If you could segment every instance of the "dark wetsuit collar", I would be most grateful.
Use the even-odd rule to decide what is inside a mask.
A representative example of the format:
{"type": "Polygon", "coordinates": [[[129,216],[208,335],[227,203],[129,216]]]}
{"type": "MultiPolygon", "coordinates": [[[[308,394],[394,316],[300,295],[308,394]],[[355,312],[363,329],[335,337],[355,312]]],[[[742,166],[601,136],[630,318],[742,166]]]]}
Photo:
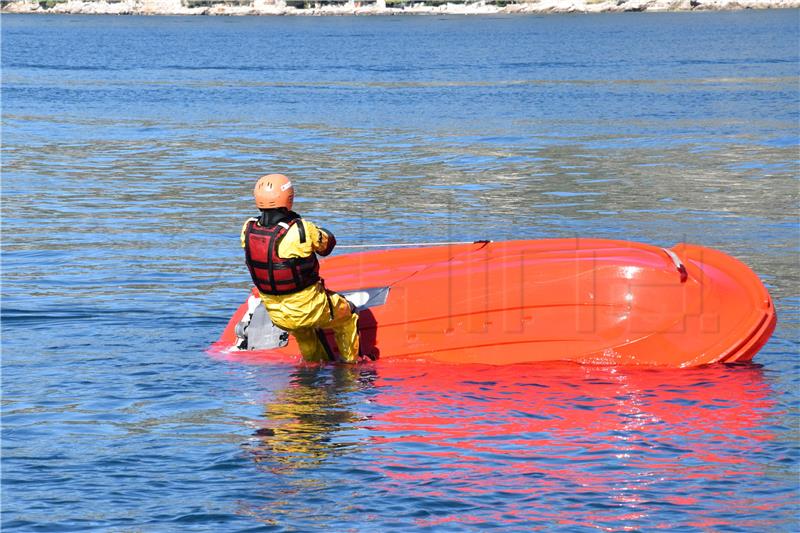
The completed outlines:
{"type": "Polygon", "coordinates": [[[293,211],[290,211],[284,208],[280,208],[278,209],[262,209],[258,221],[261,226],[267,227],[276,225],[281,222],[285,222],[287,223],[292,220],[299,218],[299,215],[293,211]]]}

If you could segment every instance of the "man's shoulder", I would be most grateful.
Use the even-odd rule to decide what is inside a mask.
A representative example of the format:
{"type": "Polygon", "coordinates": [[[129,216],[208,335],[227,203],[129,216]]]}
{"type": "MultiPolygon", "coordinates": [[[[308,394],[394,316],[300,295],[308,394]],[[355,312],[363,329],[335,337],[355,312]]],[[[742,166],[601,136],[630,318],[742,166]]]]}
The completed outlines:
{"type": "Polygon", "coordinates": [[[315,223],[307,219],[302,217],[298,217],[291,222],[293,222],[293,226],[297,226],[302,225],[302,226],[306,232],[318,230],[319,226],[315,223]]]}
{"type": "Polygon", "coordinates": [[[318,225],[316,223],[306,218],[302,217],[301,216],[298,220],[298,221],[303,223],[303,224],[308,226],[309,225],[317,227],[316,226],[318,225]]]}
{"type": "Polygon", "coordinates": [[[292,224],[290,230],[300,242],[305,242],[310,239],[313,239],[317,234],[319,230],[316,224],[302,217],[292,220],[292,224]]]}

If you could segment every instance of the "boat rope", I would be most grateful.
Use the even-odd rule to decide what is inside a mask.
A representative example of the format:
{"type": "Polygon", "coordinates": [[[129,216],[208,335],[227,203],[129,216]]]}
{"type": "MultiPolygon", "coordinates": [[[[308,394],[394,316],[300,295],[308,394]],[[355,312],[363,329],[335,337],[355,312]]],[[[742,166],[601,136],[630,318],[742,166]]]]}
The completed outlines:
{"type": "Polygon", "coordinates": [[[336,246],[337,249],[370,248],[385,248],[408,247],[435,246],[453,245],[474,244],[486,244],[492,241],[487,240],[478,240],[476,241],[463,241],[441,242],[400,243],[363,244],[341,245],[336,246]]]}

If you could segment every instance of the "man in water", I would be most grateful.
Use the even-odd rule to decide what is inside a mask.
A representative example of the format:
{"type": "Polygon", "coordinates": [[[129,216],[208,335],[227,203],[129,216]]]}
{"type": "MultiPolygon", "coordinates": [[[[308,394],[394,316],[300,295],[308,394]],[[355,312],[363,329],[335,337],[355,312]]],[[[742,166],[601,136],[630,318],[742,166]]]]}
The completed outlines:
{"type": "Polygon", "coordinates": [[[279,174],[261,176],[254,188],[255,203],[261,212],[261,216],[248,219],[242,227],[241,242],[245,252],[247,266],[262,301],[274,324],[295,336],[305,362],[319,362],[333,359],[324,337],[323,329],[332,329],[343,362],[355,363],[359,353],[359,340],[357,328],[358,316],[344,297],[326,289],[320,276],[317,255],[328,256],[336,244],[334,234],[304,219],[292,210],[294,195],[293,185],[286,176],[279,174]]]}

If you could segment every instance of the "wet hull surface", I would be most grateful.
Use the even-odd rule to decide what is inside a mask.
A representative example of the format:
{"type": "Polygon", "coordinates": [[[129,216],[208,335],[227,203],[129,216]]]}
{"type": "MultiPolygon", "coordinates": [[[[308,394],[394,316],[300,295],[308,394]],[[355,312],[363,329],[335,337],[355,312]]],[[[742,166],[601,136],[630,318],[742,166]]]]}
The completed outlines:
{"type": "MultiPolygon", "coordinates": [[[[359,324],[364,352],[387,358],[415,358],[450,363],[482,363],[496,365],[561,360],[590,364],[644,365],[678,367],[751,360],[772,333],[776,318],[771,298],[756,275],[742,263],[722,252],[683,243],[670,249],[623,241],[562,239],[558,240],[493,242],[368,252],[334,257],[323,262],[322,272],[327,288],[343,292],[360,308],[359,324]]],[[[224,350],[235,344],[234,326],[247,316],[247,302],[237,310],[214,350],[224,350]]],[[[260,350],[244,356],[252,359],[298,354],[297,347],[291,340],[289,345],[276,351],[260,350]]]]}

